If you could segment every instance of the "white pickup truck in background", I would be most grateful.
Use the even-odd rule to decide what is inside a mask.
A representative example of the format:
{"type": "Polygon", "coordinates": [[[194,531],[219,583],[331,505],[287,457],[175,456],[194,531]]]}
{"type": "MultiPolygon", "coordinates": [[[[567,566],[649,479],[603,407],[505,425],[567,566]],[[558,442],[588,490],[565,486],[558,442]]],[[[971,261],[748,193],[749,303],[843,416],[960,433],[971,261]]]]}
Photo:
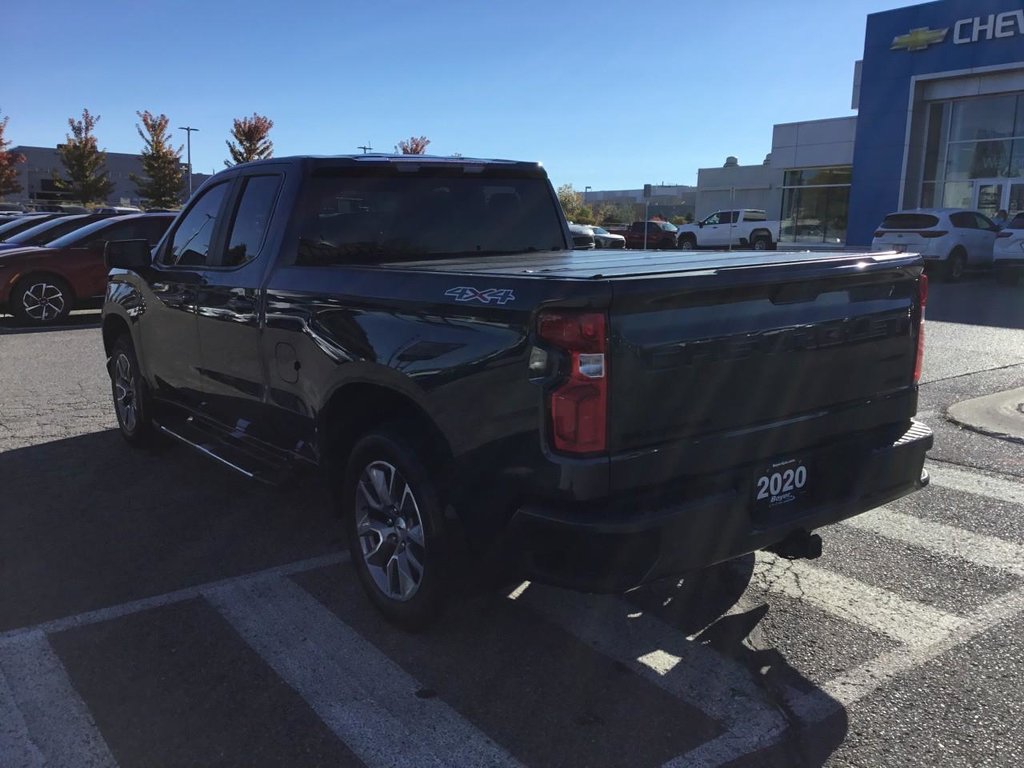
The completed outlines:
{"type": "Polygon", "coordinates": [[[688,250],[699,249],[733,248],[760,250],[773,250],[777,246],[780,228],[780,221],[768,220],[765,210],[747,209],[719,211],[694,224],[679,226],[677,237],[677,247],[688,250]]]}

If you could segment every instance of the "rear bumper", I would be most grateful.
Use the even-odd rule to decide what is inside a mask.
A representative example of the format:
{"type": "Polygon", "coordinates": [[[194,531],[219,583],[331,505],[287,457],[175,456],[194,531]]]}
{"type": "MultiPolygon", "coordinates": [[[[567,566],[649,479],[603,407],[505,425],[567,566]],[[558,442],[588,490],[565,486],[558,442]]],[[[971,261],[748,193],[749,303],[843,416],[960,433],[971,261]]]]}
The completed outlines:
{"type": "Polygon", "coordinates": [[[812,530],[849,518],[919,489],[928,482],[922,466],[933,439],[929,427],[914,421],[902,435],[872,442],[860,437],[824,446],[804,454],[819,485],[816,497],[767,510],[754,509],[755,478],[764,470],[764,462],[734,469],[726,475],[694,480],[712,491],[688,500],[656,504],[635,500],[583,505],[531,504],[521,507],[512,518],[506,543],[527,578],[584,591],[619,592],[662,578],[710,566],[775,544],[794,532],[812,530]]]}

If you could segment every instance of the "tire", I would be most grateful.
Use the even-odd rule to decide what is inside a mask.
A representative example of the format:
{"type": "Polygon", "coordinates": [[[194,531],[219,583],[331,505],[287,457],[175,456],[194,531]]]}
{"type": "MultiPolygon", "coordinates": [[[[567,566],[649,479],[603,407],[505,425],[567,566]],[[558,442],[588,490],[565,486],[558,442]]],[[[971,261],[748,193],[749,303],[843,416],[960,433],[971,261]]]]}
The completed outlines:
{"type": "Polygon", "coordinates": [[[679,239],[678,246],[679,248],[685,250],[695,250],[697,246],[696,239],[691,235],[686,235],[679,239]]]}
{"type": "Polygon", "coordinates": [[[392,623],[409,630],[423,629],[439,617],[449,594],[448,554],[450,549],[439,492],[425,460],[430,452],[395,427],[383,427],[365,434],[354,446],[346,469],[342,500],[344,523],[353,564],[359,579],[371,602],[392,623]]]}
{"type": "Polygon", "coordinates": [[[40,326],[55,324],[66,320],[74,305],[74,298],[70,287],[66,281],[53,275],[28,275],[19,281],[11,292],[10,310],[22,324],[40,326]]]}
{"type": "Polygon", "coordinates": [[[770,237],[761,235],[756,237],[753,239],[752,248],[756,251],[764,251],[771,250],[771,245],[772,245],[770,237]]]}
{"type": "Polygon", "coordinates": [[[120,432],[123,438],[134,447],[152,447],[156,442],[156,431],[152,422],[152,403],[145,380],[140,371],[132,341],[128,333],[122,333],[116,340],[112,348],[109,368],[114,406],[120,432]]]}
{"type": "Polygon", "coordinates": [[[958,246],[950,254],[944,266],[943,275],[945,280],[949,282],[957,282],[961,280],[965,272],[967,261],[966,253],[962,248],[958,246]]]}

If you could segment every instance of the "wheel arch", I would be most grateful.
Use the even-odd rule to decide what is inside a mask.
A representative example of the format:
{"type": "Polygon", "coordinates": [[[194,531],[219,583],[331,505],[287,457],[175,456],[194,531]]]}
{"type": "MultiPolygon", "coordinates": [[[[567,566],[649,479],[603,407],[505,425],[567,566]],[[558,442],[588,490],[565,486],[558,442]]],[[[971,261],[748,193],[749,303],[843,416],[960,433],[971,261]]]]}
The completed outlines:
{"type": "Polygon", "coordinates": [[[365,382],[352,382],[340,386],[331,393],[317,418],[317,433],[320,437],[320,457],[334,467],[345,465],[359,437],[374,427],[389,423],[399,424],[425,443],[430,455],[423,457],[434,469],[443,470],[450,466],[453,456],[451,443],[438,425],[421,405],[408,395],[381,384],[365,382]]]}
{"type": "Polygon", "coordinates": [[[104,350],[108,359],[111,354],[113,346],[119,336],[123,334],[131,335],[131,331],[128,322],[124,318],[117,314],[108,314],[103,318],[102,325],[102,337],[104,350]]]}

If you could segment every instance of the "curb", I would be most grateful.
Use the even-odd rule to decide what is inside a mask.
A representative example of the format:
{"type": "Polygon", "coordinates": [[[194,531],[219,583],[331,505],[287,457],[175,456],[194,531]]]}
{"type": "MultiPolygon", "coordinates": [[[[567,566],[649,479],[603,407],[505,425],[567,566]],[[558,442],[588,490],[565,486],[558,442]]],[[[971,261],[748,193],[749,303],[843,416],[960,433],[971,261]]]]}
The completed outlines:
{"type": "Polygon", "coordinates": [[[946,412],[947,419],[954,423],[985,435],[1012,442],[1024,444],[1024,387],[959,402],[949,407],[946,412]]]}

